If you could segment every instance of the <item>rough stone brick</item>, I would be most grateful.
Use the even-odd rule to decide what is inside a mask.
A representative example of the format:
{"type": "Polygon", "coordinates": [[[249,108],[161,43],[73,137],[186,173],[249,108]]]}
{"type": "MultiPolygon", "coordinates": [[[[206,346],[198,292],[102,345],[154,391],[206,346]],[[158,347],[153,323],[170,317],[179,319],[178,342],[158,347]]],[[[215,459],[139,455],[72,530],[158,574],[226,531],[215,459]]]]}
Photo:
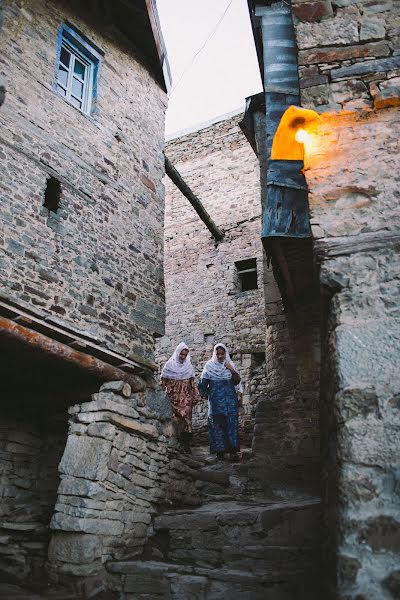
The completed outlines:
{"type": "Polygon", "coordinates": [[[328,85],[319,85],[310,87],[301,90],[301,97],[303,105],[306,107],[316,106],[328,104],[330,99],[329,96],[330,90],[328,85]]]}
{"type": "Polygon", "coordinates": [[[358,76],[362,76],[377,73],[385,73],[386,71],[400,67],[400,56],[391,57],[391,58],[371,60],[360,62],[350,66],[333,69],[331,73],[331,76],[333,80],[348,78],[358,76]]]}
{"type": "Polygon", "coordinates": [[[377,517],[372,517],[366,520],[365,524],[362,524],[362,528],[359,537],[360,541],[365,542],[375,550],[387,550],[396,553],[400,553],[400,522],[393,517],[384,515],[381,515],[377,517]]]}
{"type": "Polygon", "coordinates": [[[76,477],[81,477],[93,480],[101,480],[105,479],[108,470],[107,465],[111,449],[111,445],[110,441],[98,438],[94,438],[71,435],[68,438],[64,453],[60,463],[59,469],[61,473],[76,477]]]}
{"type": "Polygon", "coordinates": [[[49,548],[49,559],[53,561],[60,560],[64,562],[77,563],[89,562],[90,563],[96,559],[101,557],[102,549],[101,537],[94,535],[89,535],[62,533],[56,533],[52,538],[49,548]]]}
{"type": "Polygon", "coordinates": [[[347,15],[338,13],[336,17],[322,21],[319,23],[305,23],[301,22],[297,24],[296,30],[297,42],[300,50],[317,46],[325,46],[353,44],[359,42],[359,35],[356,15],[351,14],[347,15]]]}
{"type": "Polygon", "coordinates": [[[327,75],[321,75],[318,70],[317,66],[313,66],[303,70],[301,73],[301,82],[300,86],[302,90],[303,89],[320,85],[325,84],[329,81],[327,75]]]}
{"type": "Polygon", "coordinates": [[[294,5],[293,9],[293,13],[296,17],[302,21],[306,21],[310,22],[319,21],[324,17],[331,16],[333,15],[332,4],[330,0],[317,0],[315,1],[307,2],[296,5],[294,5]]]}
{"type": "Polygon", "coordinates": [[[395,87],[390,86],[380,91],[375,95],[374,100],[374,108],[379,109],[400,106],[400,87],[395,87]]]}
{"type": "Polygon", "coordinates": [[[360,41],[379,40],[384,39],[386,34],[385,22],[381,19],[376,17],[366,17],[361,21],[360,37],[360,41]]]}
{"type": "Polygon", "coordinates": [[[376,42],[374,43],[352,46],[341,46],[329,48],[315,48],[304,50],[299,52],[299,64],[304,65],[322,63],[337,63],[345,60],[370,57],[376,58],[390,56],[390,48],[388,42],[376,42]]]}
{"type": "Polygon", "coordinates": [[[400,598],[400,570],[396,570],[398,571],[394,571],[383,580],[383,586],[390,591],[394,599],[397,600],[400,598]]]}

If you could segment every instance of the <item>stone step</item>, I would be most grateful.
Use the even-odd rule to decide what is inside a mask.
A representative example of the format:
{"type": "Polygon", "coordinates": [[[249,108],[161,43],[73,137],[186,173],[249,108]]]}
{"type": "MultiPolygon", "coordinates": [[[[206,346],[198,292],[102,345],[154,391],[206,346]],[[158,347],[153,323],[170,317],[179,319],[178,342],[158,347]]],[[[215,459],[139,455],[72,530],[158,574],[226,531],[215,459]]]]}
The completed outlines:
{"type": "Polygon", "coordinates": [[[43,591],[34,591],[27,588],[12,584],[4,583],[0,583],[0,599],[9,600],[83,600],[82,596],[77,596],[76,593],[61,589],[47,589],[43,591]]]}
{"type": "MultiPolygon", "coordinates": [[[[222,565],[239,564],[242,558],[247,564],[252,557],[252,548],[257,547],[266,552],[275,547],[293,548],[294,552],[301,548],[317,548],[319,543],[320,502],[318,498],[299,502],[283,502],[271,504],[257,504],[232,501],[209,503],[195,510],[167,512],[155,518],[154,525],[155,534],[150,543],[150,556],[163,557],[164,560],[210,567],[217,567],[222,565]]],[[[267,562],[263,559],[257,563],[260,568],[267,562]]]]}
{"type": "Polygon", "coordinates": [[[149,561],[121,561],[107,563],[107,570],[115,577],[120,577],[123,585],[123,594],[120,600],[186,600],[190,598],[194,600],[220,600],[231,598],[238,600],[320,600],[319,591],[312,572],[308,570],[298,574],[286,574],[282,571],[267,571],[263,574],[256,575],[245,569],[236,568],[232,569],[226,567],[214,568],[203,568],[198,566],[175,564],[169,562],[149,561]]]}

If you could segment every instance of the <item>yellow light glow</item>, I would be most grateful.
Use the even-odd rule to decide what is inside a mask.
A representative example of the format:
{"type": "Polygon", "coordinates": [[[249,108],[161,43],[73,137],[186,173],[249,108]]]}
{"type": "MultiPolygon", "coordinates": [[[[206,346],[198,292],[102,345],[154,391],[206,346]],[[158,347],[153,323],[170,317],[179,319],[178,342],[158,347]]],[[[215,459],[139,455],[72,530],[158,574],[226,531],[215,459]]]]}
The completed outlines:
{"type": "Polygon", "coordinates": [[[278,127],[274,137],[271,152],[271,160],[304,160],[305,152],[309,153],[315,145],[315,135],[311,135],[309,132],[315,122],[319,119],[319,115],[315,111],[294,106],[290,106],[282,116],[278,127]]]}
{"type": "Polygon", "coordinates": [[[295,138],[296,141],[300,143],[305,144],[310,141],[310,135],[307,131],[303,129],[299,129],[296,133],[295,138]]]}

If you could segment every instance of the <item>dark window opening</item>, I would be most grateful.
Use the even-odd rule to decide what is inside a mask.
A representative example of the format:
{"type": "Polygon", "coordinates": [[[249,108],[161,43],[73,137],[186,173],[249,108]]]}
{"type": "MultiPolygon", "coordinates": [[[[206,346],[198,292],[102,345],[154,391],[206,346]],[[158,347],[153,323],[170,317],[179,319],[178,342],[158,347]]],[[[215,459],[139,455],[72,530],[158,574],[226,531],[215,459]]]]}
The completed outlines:
{"type": "Polygon", "coordinates": [[[43,206],[52,212],[57,213],[59,207],[61,194],[61,184],[58,180],[51,176],[47,180],[45,192],[44,202],[43,206]]]}
{"type": "Polygon", "coordinates": [[[257,276],[257,268],[256,259],[248,259],[244,260],[235,262],[236,267],[238,275],[239,291],[243,292],[255,289],[258,289],[257,276]]]}
{"type": "Polygon", "coordinates": [[[208,344],[214,344],[215,338],[215,337],[214,333],[208,333],[204,334],[204,342],[208,344]]]}
{"type": "Polygon", "coordinates": [[[262,365],[265,361],[265,352],[256,352],[252,354],[254,366],[256,368],[262,365]]]}

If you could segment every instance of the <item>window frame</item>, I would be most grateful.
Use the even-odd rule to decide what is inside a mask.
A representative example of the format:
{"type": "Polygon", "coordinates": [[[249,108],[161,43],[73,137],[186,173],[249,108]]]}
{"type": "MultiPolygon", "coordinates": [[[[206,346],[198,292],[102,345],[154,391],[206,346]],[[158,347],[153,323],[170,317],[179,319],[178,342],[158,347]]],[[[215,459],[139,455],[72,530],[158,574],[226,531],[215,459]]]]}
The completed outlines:
{"type": "Polygon", "coordinates": [[[251,258],[238,260],[234,262],[235,266],[237,286],[239,288],[237,293],[245,293],[260,289],[259,288],[258,281],[258,269],[257,258],[253,257],[251,258]],[[242,275],[251,274],[249,273],[254,273],[256,286],[246,290],[242,290],[243,284],[242,275]],[[250,263],[250,261],[253,262],[254,266],[250,266],[246,268],[239,268],[240,263],[244,267],[245,263],[250,263]]]}
{"type": "Polygon", "coordinates": [[[59,29],[58,34],[56,56],[55,76],[54,89],[57,94],[82,114],[91,117],[95,111],[97,98],[97,86],[101,61],[104,53],[74,28],[67,24],[63,24],[59,29]],[[70,54],[70,63],[67,69],[67,88],[59,80],[59,69],[61,62],[61,53],[63,48],[70,54]],[[83,84],[82,107],[76,106],[71,99],[72,91],[72,83],[74,77],[83,84]],[[85,79],[83,80],[76,76],[73,69],[76,59],[82,62],[86,68],[85,79]],[[65,94],[60,93],[58,85],[65,90],[65,94]]]}

